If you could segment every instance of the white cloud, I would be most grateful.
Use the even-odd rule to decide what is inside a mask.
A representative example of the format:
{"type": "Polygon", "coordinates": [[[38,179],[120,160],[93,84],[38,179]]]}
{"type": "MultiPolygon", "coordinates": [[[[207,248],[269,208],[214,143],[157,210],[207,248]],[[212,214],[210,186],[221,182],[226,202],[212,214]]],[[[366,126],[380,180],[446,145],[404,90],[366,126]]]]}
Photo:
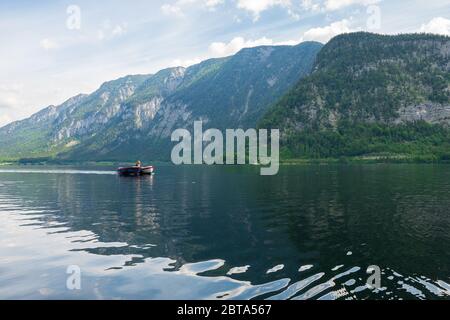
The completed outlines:
{"type": "Polygon", "coordinates": [[[261,46],[283,46],[281,45],[291,46],[299,44],[302,40],[301,38],[296,40],[276,41],[270,38],[264,37],[254,40],[249,39],[247,40],[243,37],[235,37],[229,43],[223,42],[215,42],[211,43],[208,49],[208,54],[204,56],[191,59],[179,59],[173,60],[170,66],[176,67],[177,66],[188,67],[192,65],[197,64],[205,60],[212,58],[217,58],[230,56],[235,54],[241,50],[245,48],[249,48],[261,46]]]}
{"type": "Polygon", "coordinates": [[[255,21],[259,19],[261,12],[269,9],[275,6],[280,6],[286,8],[291,8],[292,5],[291,0],[238,0],[237,6],[239,9],[243,9],[252,12],[255,21]]]}
{"type": "Polygon", "coordinates": [[[199,58],[195,58],[193,59],[177,59],[173,61],[170,65],[170,67],[188,67],[193,65],[198,64],[204,60],[206,59],[199,58]]]}
{"type": "Polygon", "coordinates": [[[450,35],[450,20],[440,17],[436,17],[426,24],[423,24],[420,29],[420,32],[437,34],[446,35],[450,35]]]}
{"type": "Polygon", "coordinates": [[[263,45],[272,45],[274,41],[265,37],[255,40],[246,40],[242,37],[236,37],[228,43],[220,42],[216,42],[212,43],[209,47],[209,52],[212,57],[221,57],[233,55],[242,49],[252,47],[263,45]]]}
{"type": "Polygon", "coordinates": [[[162,11],[165,15],[179,17],[185,16],[184,15],[180,7],[176,5],[164,4],[161,8],[162,11]]]}
{"type": "Polygon", "coordinates": [[[59,46],[55,41],[47,38],[42,40],[41,39],[40,44],[41,48],[48,50],[57,49],[59,46]]]}
{"type": "Polygon", "coordinates": [[[314,0],[302,0],[300,5],[303,10],[316,12],[321,10],[321,4],[314,0]]]}
{"type": "Polygon", "coordinates": [[[247,40],[242,37],[234,37],[231,41],[227,43],[221,42],[216,42],[212,43],[209,47],[209,57],[223,57],[233,55],[240,51],[241,49],[255,47],[259,46],[263,46],[278,45],[276,46],[285,45],[295,45],[302,41],[301,39],[297,40],[290,40],[278,42],[266,37],[264,37],[254,40],[247,40]]]}
{"type": "Polygon", "coordinates": [[[340,9],[353,5],[365,5],[365,6],[377,3],[378,3],[382,0],[327,0],[325,4],[325,10],[330,11],[340,10],[340,9]]]}
{"type": "Polygon", "coordinates": [[[353,5],[367,6],[382,2],[382,0],[321,0],[323,1],[315,0],[301,0],[300,6],[303,10],[315,12],[327,12],[340,10],[353,5]]]}
{"type": "Polygon", "coordinates": [[[344,33],[348,33],[356,31],[350,27],[350,21],[346,19],[339,21],[330,24],[330,25],[323,27],[313,28],[305,32],[303,38],[304,41],[318,41],[324,43],[328,42],[332,38],[340,34],[344,33]]]}
{"type": "Polygon", "coordinates": [[[126,31],[126,25],[117,25],[117,27],[116,25],[112,31],[112,36],[119,36],[123,35],[126,31]]]}
{"type": "Polygon", "coordinates": [[[255,21],[259,19],[261,13],[274,7],[278,6],[286,9],[287,13],[294,19],[299,20],[300,18],[299,11],[322,12],[336,11],[353,5],[361,5],[366,6],[375,4],[380,2],[383,0],[237,0],[237,7],[248,11],[252,13],[255,21]]]}
{"type": "Polygon", "coordinates": [[[219,5],[224,3],[224,0],[205,0],[205,3],[206,7],[210,8],[214,8],[219,5]]]}
{"type": "Polygon", "coordinates": [[[163,4],[161,7],[161,11],[166,15],[179,18],[185,16],[184,9],[188,6],[198,5],[202,6],[211,11],[214,11],[216,7],[224,3],[224,0],[179,0],[172,4],[163,4]]]}
{"type": "Polygon", "coordinates": [[[127,23],[117,24],[119,25],[112,26],[110,21],[109,20],[105,20],[102,24],[101,28],[97,30],[97,37],[99,40],[110,39],[124,35],[127,31],[127,23]]]}
{"type": "Polygon", "coordinates": [[[293,19],[298,21],[299,19],[300,21],[300,14],[299,14],[294,10],[290,8],[289,9],[288,7],[287,12],[293,19]]]}

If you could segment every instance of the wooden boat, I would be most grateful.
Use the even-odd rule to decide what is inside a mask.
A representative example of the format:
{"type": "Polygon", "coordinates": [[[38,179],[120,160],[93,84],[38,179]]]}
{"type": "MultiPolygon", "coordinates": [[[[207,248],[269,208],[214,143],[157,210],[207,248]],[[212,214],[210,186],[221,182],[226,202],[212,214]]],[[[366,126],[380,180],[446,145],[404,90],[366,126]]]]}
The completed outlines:
{"type": "Polygon", "coordinates": [[[117,169],[118,174],[122,176],[137,176],[150,175],[154,174],[154,167],[152,166],[141,167],[137,166],[134,166],[130,167],[122,167],[117,169]]]}

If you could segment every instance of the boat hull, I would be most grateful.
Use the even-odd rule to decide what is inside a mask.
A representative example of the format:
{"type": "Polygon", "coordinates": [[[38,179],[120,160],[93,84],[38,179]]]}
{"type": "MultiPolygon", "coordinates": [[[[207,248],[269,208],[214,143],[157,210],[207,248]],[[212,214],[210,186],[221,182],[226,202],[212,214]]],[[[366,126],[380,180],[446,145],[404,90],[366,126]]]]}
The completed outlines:
{"type": "Polygon", "coordinates": [[[124,176],[141,176],[150,175],[154,174],[154,168],[153,166],[143,167],[139,167],[133,166],[135,167],[123,167],[118,169],[117,171],[119,175],[124,176]]]}

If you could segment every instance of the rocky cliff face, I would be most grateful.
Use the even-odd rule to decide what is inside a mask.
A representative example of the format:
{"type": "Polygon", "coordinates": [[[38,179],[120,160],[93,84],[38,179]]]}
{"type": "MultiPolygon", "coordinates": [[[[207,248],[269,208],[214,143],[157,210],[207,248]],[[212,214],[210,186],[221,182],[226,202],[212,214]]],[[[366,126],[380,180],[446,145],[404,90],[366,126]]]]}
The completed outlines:
{"type": "Polygon", "coordinates": [[[393,121],[397,124],[402,123],[407,123],[411,122],[424,121],[431,124],[439,124],[450,125],[450,104],[424,103],[426,104],[421,104],[413,105],[405,107],[401,107],[398,111],[398,118],[393,121]]]}
{"type": "Polygon", "coordinates": [[[54,133],[52,140],[56,143],[74,138],[78,138],[96,133],[98,131],[103,129],[108,122],[122,112],[122,104],[134,94],[136,90],[147,78],[147,76],[129,76],[127,77],[103,84],[100,89],[89,96],[85,96],[84,99],[66,108],[59,108],[60,113],[54,124],[54,133]]]}

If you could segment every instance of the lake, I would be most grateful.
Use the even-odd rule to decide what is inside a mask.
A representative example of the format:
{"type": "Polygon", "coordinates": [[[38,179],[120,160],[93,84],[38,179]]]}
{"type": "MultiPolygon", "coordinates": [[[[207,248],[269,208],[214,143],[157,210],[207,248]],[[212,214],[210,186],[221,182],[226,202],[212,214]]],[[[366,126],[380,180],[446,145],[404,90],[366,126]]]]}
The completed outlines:
{"type": "Polygon", "coordinates": [[[334,299],[450,299],[450,165],[380,164],[362,165],[327,165],[283,166],[275,177],[260,176],[258,167],[160,166],[153,177],[132,178],[118,177],[111,168],[90,168],[0,167],[0,299],[334,299]],[[366,270],[373,265],[381,268],[381,288],[371,288],[366,283],[370,275],[366,270]],[[67,286],[69,266],[79,267],[81,288],[73,290],[67,286]]]}

